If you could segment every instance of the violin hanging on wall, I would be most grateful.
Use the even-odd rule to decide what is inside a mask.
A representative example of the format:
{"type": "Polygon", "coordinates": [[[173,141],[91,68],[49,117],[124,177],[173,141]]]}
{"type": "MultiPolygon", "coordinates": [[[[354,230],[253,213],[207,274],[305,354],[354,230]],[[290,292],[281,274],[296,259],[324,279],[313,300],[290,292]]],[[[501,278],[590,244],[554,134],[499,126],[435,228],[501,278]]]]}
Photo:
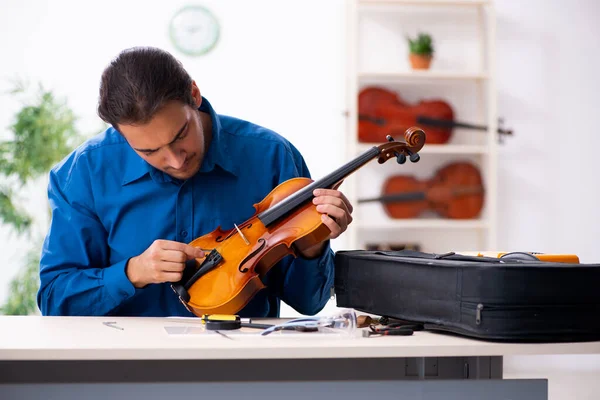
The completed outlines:
{"type": "MultiPolygon", "coordinates": [[[[367,87],[360,91],[358,101],[358,142],[373,143],[381,142],[387,135],[394,135],[404,131],[409,127],[415,125],[422,126],[427,132],[427,144],[444,144],[448,142],[452,134],[453,128],[463,128],[484,131],[488,130],[486,126],[454,121],[454,112],[452,108],[447,102],[440,100],[424,100],[414,104],[407,103],[397,94],[389,90],[378,87],[367,87]]],[[[512,135],[512,131],[503,129],[499,127],[497,132],[502,135],[512,135]]]]}
{"type": "Polygon", "coordinates": [[[414,218],[427,211],[433,211],[444,218],[455,219],[468,219],[478,217],[484,205],[484,189],[481,175],[477,167],[467,162],[452,162],[437,170],[433,178],[426,180],[420,180],[412,176],[398,175],[390,177],[385,181],[382,195],[375,198],[359,199],[358,203],[381,202],[388,216],[392,218],[414,218]]]}

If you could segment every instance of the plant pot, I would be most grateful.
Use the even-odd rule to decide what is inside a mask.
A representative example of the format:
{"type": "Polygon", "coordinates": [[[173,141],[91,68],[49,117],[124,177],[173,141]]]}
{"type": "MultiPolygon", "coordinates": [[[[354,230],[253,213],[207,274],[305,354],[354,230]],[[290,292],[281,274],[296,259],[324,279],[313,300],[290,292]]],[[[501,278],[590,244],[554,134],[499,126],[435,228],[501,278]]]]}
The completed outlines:
{"type": "Polygon", "coordinates": [[[411,65],[413,69],[429,69],[432,59],[432,55],[422,55],[418,54],[410,53],[409,58],[411,65]]]}

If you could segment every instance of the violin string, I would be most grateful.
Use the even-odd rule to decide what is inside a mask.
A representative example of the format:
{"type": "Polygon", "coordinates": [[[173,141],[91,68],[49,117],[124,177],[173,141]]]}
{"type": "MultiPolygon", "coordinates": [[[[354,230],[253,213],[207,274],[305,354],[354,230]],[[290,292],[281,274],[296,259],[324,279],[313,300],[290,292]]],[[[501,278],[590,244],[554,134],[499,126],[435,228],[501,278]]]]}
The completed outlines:
{"type": "Polygon", "coordinates": [[[250,245],[250,243],[246,237],[241,231],[239,227],[234,223],[235,228],[240,235],[243,239],[246,244],[246,245],[250,245]]]}

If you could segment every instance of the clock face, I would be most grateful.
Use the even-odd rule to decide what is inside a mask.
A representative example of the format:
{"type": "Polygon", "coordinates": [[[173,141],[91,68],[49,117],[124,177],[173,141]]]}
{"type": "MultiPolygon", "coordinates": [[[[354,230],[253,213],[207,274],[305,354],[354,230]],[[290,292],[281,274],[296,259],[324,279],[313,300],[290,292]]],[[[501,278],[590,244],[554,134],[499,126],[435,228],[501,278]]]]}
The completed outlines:
{"type": "Polygon", "coordinates": [[[201,6],[193,5],[195,6],[187,6],[177,11],[171,20],[169,28],[170,37],[173,44],[177,49],[185,54],[195,56],[204,54],[211,50],[216,44],[219,37],[219,24],[214,15],[207,9],[201,6]]]}

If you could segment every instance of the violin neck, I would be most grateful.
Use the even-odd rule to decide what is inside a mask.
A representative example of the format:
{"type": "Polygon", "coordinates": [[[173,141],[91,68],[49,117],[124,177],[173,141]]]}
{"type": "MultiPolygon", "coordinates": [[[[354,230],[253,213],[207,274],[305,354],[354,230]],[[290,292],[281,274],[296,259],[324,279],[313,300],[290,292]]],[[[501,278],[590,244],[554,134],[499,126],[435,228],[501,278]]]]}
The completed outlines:
{"type": "MultiPolygon", "coordinates": [[[[413,201],[421,201],[427,199],[427,193],[423,191],[414,192],[392,193],[373,198],[359,199],[357,203],[376,202],[388,203],[392,202],[397,203],[413,201]]],[[[449,194],[453,197],[458,197],[473,194],[483,193],[483,188],[480,184],[479,186],[460,186],[453,188],[449,194]]]]}
{"type": "Polygon", "coordinates": [[[359,199],[357,203],[376,202],[388,203],[391,202],[401,202],[418,201],[425,200],[426,196],[425,192],[422,191],[418,192],[413,192],[399,193],[384,195],[379,197],[363,199],[359,199]]]}
{"type": "Polygon", "coordinates": [[[339,182],[360,168],[379,155],[381,151],[375,146],[353,160],[319,180],[315,181],[276,204],[258,215],[258,219],[266,226],[271,225],[313,199],[313,192],[315,189],[324,188],[328,189],[333,187],[339,182]]]}
{"type": "MultiPolygon", "coordinates": [[[[446,120],[434,118],[423,116],[417,116],[417,123],[427,126],[442,128],[464,128],[485,131],[488,129],[487,126],[458,122],[451,120],[446,120]]],[[[497,132],[503,134],[510,134],[510,132],[498,127],[497,132]]]]}

